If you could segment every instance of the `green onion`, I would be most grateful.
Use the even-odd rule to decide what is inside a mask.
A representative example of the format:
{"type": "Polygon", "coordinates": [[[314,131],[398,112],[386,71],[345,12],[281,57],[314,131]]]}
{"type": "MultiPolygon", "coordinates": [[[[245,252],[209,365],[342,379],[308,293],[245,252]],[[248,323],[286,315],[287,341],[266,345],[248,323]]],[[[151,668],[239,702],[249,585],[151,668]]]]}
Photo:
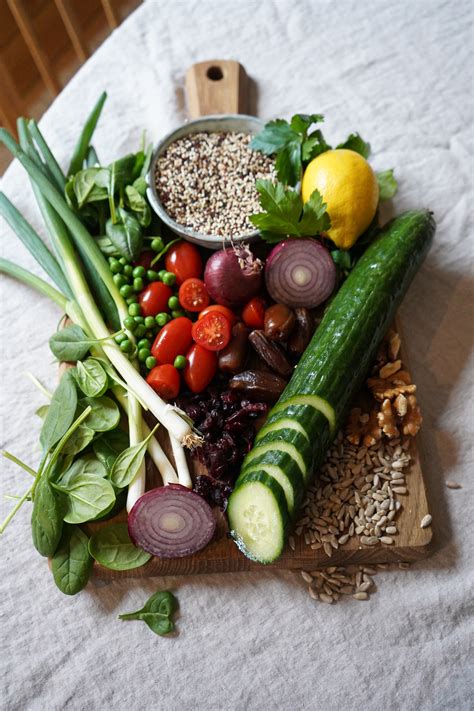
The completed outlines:
{"type": "Polygon", "coordinates": [[[30,132],[31,136],[38,146],[49,169],[54,179],[57,188],[62,192],[64,191],[66,180],[64,174],[56,160],[48,145],[39,129],[38,125],[34,120],[30,120],[27,125],[30,132]]]}
{"type": "Polygon", "coordinates": [[[106,92],[103,92],[88,118],[82,131],[72,157],[68,172],[68,175],[73,175],[82,169],[84,161],[88,153],[90,142],[98,121],[107,96],[106,92]]]}

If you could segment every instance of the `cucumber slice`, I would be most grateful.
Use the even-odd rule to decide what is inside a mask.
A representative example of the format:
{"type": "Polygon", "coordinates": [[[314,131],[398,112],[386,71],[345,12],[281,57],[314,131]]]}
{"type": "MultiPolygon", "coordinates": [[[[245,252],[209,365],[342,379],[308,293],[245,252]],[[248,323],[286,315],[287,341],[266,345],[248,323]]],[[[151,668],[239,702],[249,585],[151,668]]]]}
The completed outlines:
{"type": "Polygon", "coordinates": [[[277,413],[282,410],[287,411],[289,415],[292,408],[298,406],[309,406],[323,414],[326,418],[329,424],[331,434],[335,435],[336,425],[336,420],[334,408],[324,399],[317,395],[312,394],[308,395],[304,394],[302,395],[296,395],[284,400],[280,400],[272,410],[272,414],[277,413]]]}
{"type": "Polygon", "coordinates": [[[298,467],[304,479],[306,479],[309,468],[294,444],[289,443],[279,440],[266,443],[258,443],[247,455],[243,463],[244,470],[249,465],[251,461],[260,459],[264,455],[271,453],[287,454],[290,458],[298,467]]]}
{"type": "Polygon", "coordinates": [[[268,563],[276,559],[283,550],[288,522],[288,513],[285,496],[282,488],[275,479],[260,471],[249,474],[244,481],[235,488],[229,500],[229,505],[227,511],[231,535],[242,552],[248,557],[261,563],[268,563]]]}
{"type": "Polygon", "coordinates": [[[293,429],[284,428],[279,430],[268,432],[257,442],[255,443],[255,447],[259,448],[267,444],[273,443],[273,445],[279,447],[281,443],[290,444],[294,446],[305,464],[307,470],[311,468],[313,449],[312,445],[306,436],[304,436],[299,432],[293,429]]]}
{"type": "Polygon", "coordinates": [[[302,483],[301,476],[295,476],[294,472],[290,471],[284,471],[280,466],[265,463],[259,465],[251,466],[243,472],[237,481],[237,485],[246,481],[248,476],[253,473],[259,471],[267,474],[278,482],[282,488],[285,495],[288,511],[291,517],[295,509],[295,500],[298,506],[302,490],[302,483]]]}
{"type": "Polygon", "coordinates": [[[298,432],[302,435],[309,441],[308,435],[302,424],[296,420],[285,416],[283,416],[270,423],[265,425],[258,433],[255,440],[257,442],[264,438],[267,434],[284,429],[292,429],[298,432]]]}

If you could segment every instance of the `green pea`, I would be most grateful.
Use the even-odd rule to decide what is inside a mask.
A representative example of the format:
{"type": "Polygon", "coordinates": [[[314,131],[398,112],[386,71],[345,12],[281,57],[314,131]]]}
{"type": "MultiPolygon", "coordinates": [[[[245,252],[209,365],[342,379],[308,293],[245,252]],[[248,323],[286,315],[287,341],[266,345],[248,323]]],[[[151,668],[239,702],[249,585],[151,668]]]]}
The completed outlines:
{"type": "Polygon", "coordinates": [[[150,270],[147,270],[146,274],[149,281],[158,281],[160,278],[158,272],[154,271],[156,270],[148,269],[150,270]]]}
{"type": "Polygon", "coordinates": [[[158,273],[159,278],[162,282],[164,277],[164,276],[169,273],[165,270],[160,270],[158,273]]]}
{"type": "Polygon", "coordinates": [[[150,316],[146,316],[148,317],[145,317],[144,324],[147,329],[149,329],[153,328],[156,324],[154,317],[150,316]]]}
{"type": "Polygon", "coordinates": [[[160,252],[162,251],[164,247],[164,243],[162,239],[163,238],[158,237],[154,239],[153,239],[151,243],[151,249],[156,252],[160,252]]]}
{"type": "Polygon", "coordinates": [[[132,296],[127,298],[126,301],[127,305],[136,304],[138,303],[138,299],[136,295],[134,295],[132,296]]]}
{"type": "Polygon", "coordinates": [[[138,324],[143,324],[145,319],[144,318],[143,316],[137,315],[139,316],[134,316],[134,321],[138,324]]]}
{"type": "Polygon", "coordinates": [[[122,274],[118,273],[113,275],[113,280],[117,287],[119,288],[126,284],[127,284],[127,280],[122,274]]]}
{"type": "Polygon", "coordinates": [[[139,340],[137,344],[137,346],[138,350],[145,349],[149,349],[150,347],[150,343],[148,339],[146,338],[142,338],[144,339],[139,340]]]}
{"type": "Polygon", "coordinates": [[[119,263],[124,266],[128,264],[127,259],[123,257],[122,256],[119,260],[119,263]]]}
{"type": "Polygon", "coordinates": [[[130,284],[126,284],[122,286],[121,286],[119,290],[120,294],[125,298],[127,298],[131,296],[133,292],[132,286],[128,285],[130,284]]]}
{"type": "Polygon", "coordinates": [[[156,324],[161,327],[165,326],[171,319],[169,315],[170,314],[164,313],[166,312],[162,312],[158,314],[157,314],[155,318],[156,324]]]}
{"type": "Polygon", "coordinates": [[[115,342],[118,344],[119,344],[128,338],[126,334],[124,333],[118,333],[114,338],[115,342]]]}
{"type": "Polygon", "coordinates": [[[132,274],[134,278],[143,278],[146,274],[146,269],[142,266],[138,266],[133,269],[133,270],[132,274]]]}
{"type": "Polygon", "coordinates": [[[136,316],[140,316],[141,312],[141,308],[139,304],[137,303],[131,303],[128,309],[130,315],[136,317],[136,316]]]}
{"type": "Polygon", "coordinates": [[[172,310],[171,315],[173,319],[185,316],[185,312],[181,310],[172,310]]]}
{"type": "Polygon", "coordinates": [[[163,277],[162,279],[163,283],[169,286],[173,286],[176,282],[176,275],[171,272],[166,272],[163,277]]]}
{"type": "Polygon", "coordinates": [[[156,358],[152,357],[154,356],[149,356],[146,360],[145,362],[146,368],[150,370],[156,366],[157,362],[156,358]]]}
{"type": "Polygon", "coordinates": [[[127,276],[132,276],[133,272],[133,266],[130,264],[126,264],[123,269],[123,273],[127,276]]]}
{"type": "Polygon", "coordinates": [[[168,302],[168,306],[171,310],[175,310],[180,308],[180,303],[178,297],[174,295],[169,298],[168,302]]]}
{"type": "Polygon", "coordinates": [[[145,326],[142,324],[138,324],[138,325],[135,330],[135,336],[138,338],[142,338],[144,335],[145,337],[146,330],[145,326]]]}
{"type": "Polygon", "coordinates": [[[134,318],[135,317],[129,316],[124,319],[124,327],[133,332],[135,329],[137,325],[134,318]]]}
{"type": "Polygon", "coordinates": [[[133,349],[133,343],[127,338],[120,343],[120,348],[123,352],[128,353],[130,353],[133,349]]]}
{"type": "Polygon", "coordinates": [[[138,350],[138,358],[140,362],[144,362],[148,359],[147,358],[151,356],[151,354],[150,350],[146,348],[143,348],[138,350]]]}
{"type": "Polygon", "coordinates": [[[175,358],[174,363],[174,367],[179,370],[183,369],[187,366],[187,361],[186,357],[182,355],[179,355],[175,358]]]}
{"type": "Polygon", "coordinates": [[[133,284],[133,290],[138,293],[138,292],[142,291],[144,287],[144,283],[143,279],[144,278],[138,277],[134,279],[133,284]]]}
{"type": "Polygon", "coordinates": [[[115,274],[121,273],[123,268],[119,261],[115,258],[111,258],[110,261],[110,270],[115,274]]]}

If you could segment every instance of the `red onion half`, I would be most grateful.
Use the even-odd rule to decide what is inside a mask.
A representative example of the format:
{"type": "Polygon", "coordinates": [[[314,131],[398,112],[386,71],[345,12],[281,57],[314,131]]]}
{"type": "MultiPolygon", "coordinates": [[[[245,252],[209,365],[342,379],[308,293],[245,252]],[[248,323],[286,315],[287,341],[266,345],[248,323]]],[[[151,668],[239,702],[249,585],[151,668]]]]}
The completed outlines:
{"type": "Polygon", "coordinates": [[[208,259],[204,274],[205,285],[212,299],[219,304],[229,307],[238,306],[244,304],[257,294],[260,289],[262,280],[262,264],[260,260],[254,257],[248,246],[244,244],[239,245],[216,252],[208,259]]]}
{"type": "Polygon", "coordinates": [[[333,291],[336,283],[336,268],[333,260],[328,250],[319,241],[309,238],[281,241],[271,252],[267,258],[265,266],[265,279],[268,292],[275,302],[284,304],[291,307],[300,307],[313,308],[325,301],[333,291]]]}
{"type": "Polygon", "coordinates": [[[156,556],[166,558],[175,558],[191,555],[206,546],[214,535],[216,524],[211,507],[202,497],[189,489],[178,484],[170,484],[168,486],[152,489],[139,498],[129,513],[128,522],[129,535],[135,545],[156,556]]]}

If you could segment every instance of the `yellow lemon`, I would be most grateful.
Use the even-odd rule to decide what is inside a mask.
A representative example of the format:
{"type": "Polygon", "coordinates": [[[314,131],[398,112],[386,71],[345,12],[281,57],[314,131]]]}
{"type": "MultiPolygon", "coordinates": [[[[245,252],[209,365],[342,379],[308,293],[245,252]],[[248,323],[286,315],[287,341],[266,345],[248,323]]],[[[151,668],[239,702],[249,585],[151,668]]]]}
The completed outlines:
{"type": "Polygon", "coordinates": [[[311,161],[305,170],[302,181],[302,198],[305,203],[316,188],[319,191],[327,205],[327,210],[331,220],[331,227],[328,233],[329,238],[341,249],[349,249],[369,226],[375,216],[379,195],[379,190],[375,174],[368,162],[359,153],[346,149],[336,149],[325,152],[311,161]]]}

